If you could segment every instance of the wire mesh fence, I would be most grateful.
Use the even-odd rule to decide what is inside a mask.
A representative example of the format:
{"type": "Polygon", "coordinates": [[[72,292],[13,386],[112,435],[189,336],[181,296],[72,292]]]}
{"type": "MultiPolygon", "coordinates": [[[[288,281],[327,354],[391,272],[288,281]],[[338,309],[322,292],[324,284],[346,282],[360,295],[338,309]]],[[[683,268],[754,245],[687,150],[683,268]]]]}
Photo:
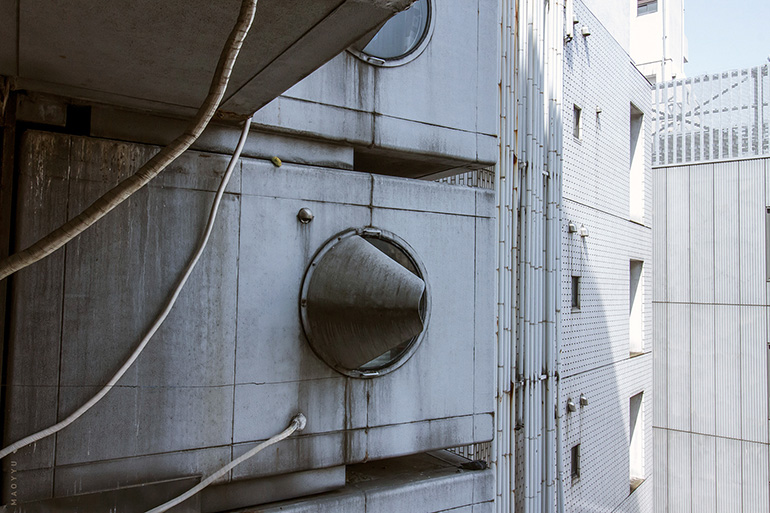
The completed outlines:
{"type": "Polygon", "coordinates": [[[770,64],[756,67],[682,79],[657,84],[653,90],[652,148],[653,166],[660,166],[755,157],[770,154],[770,64]]]}
{"type": "Polygon", "coordinates": [[[437,182],[453,185],[464,186],[493,190],[495,186],[495,175],[494,168],[486,168],[482,169],[469,171],[437,180],[437,182]]]}

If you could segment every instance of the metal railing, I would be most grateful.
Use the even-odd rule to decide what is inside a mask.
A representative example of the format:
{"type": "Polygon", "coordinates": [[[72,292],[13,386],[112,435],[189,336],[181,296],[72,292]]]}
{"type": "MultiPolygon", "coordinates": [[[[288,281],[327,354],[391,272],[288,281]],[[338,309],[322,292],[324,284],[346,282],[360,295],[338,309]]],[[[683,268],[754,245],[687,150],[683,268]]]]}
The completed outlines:
{"type": "Polygon", "coordinates": [[[661,166],[756,157],[770,155],[770,64],[756,67],[682,79],[657,84],[653,89],[652,150],[653,166],[661,166]]]}
{"type": "Polygon", "coordinates": [[[436,180],[438,182],[453,185],[466,186],[485,189],[495,189],[495,175],[494,168],[489,169],[482,169],[470,171],[447,177],[436,180]]]}

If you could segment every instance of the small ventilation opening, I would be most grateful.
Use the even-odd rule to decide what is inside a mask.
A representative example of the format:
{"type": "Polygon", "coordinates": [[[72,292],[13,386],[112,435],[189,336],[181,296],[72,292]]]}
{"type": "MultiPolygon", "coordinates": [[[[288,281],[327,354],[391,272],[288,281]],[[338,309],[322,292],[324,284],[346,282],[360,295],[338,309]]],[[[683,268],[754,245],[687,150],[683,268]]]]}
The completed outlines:
{"type": "Polygon", "coordinates": [[[572,479],[578,479],[580,476],[580,464],[581,466],[580,457],[580,444],[574,445],[571,450],[571,475],[572,479]]]}
{"type": "Polygon", "coordinates": [[[573,310],[580,309],[580,276],[572,276],[571,281],[571,306],[573,310]]]}

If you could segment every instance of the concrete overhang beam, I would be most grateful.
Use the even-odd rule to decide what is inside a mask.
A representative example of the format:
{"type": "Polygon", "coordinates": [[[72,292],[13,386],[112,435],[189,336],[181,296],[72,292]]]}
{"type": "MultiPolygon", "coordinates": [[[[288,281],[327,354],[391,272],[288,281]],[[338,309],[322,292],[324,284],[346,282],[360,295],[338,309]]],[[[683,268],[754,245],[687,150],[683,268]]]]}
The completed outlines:
{"type": "MultiPolygon", "coordinates": [[[[239,0],[219,0],[215,2],[200,0],[143,0],[100,2],[85,0],[54,1],[50,0],[11,0],[0,5],[0,74],[14,78],[15,88],[44,92],[86,100],[185,116],[193,114],[205,97],[219,54],[239,11],[239,0]]],[[[242,118],[257,110],[398,12],[408,7],[414,0],[259,0],[253,26],[236,64],[221,110],[223,117],[242,118]]]]}

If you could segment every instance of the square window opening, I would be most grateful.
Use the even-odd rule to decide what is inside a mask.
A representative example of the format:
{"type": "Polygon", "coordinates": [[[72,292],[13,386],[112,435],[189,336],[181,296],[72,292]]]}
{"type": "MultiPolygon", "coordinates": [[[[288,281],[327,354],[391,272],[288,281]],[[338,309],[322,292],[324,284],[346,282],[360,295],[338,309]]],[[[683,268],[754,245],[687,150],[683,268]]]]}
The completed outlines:
{"type": "Polygon", "coordinates": [[[644,210],[645,206],[644,199],[645,191],[644,120],[643,112],[634,105],[630,103],[630,118],[629,122],[630,140],[629,169],[629,212],[630,220],[640,223],[644,222],[644,210]]]}
{"type": "Polygon", "coordinates": [[[631,260],[629,267],[629,352],[631,357],[638,356],[644,353],[643,326],[643,299],[644,295],[643,272],[644,261],[631,260]]]}
{"type": "Polygon", "coordinates": [[[580,287],[580,276],[571,276],[571,306],[573,310],[580,309],[580,287]]]}
{"type": "Polygon", "coordinates": [[[637,0],[637,16],[640,16],[657,12],[658,8],[658,0],[637,0]]]}
{"type": "Polygon", "coordinates": [[[630,493],[639,487],[644,480],[644,422],[643,399],[643,391],[629,398],[629,463],[630,493]]]}
{"type": "Polygon", "coordinates": [[[580,464],[581,466],[580,457],[580,444],[574,445],[571,450],[571,475],[572,479],[578,479],[580,476],[580,464]]]}
{"type": "Polygon", "coordinates": [[[582,136],[582,110],[578,105],[573,105],[573,136],[579,140],[582,136]]]}

